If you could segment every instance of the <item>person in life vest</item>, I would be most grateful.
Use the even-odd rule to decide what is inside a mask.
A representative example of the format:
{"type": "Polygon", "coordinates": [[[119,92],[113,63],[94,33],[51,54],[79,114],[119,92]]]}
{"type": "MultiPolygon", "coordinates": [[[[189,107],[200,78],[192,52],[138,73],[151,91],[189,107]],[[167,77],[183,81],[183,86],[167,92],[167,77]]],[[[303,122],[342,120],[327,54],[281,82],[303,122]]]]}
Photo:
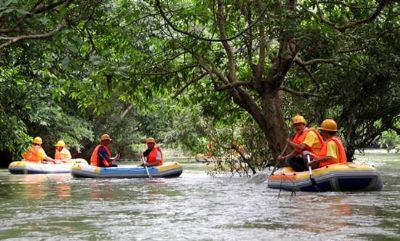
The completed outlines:
{"type": "Polygon", "coordinates": [[[108,147],[112,140],[108,134],[102,134],[100,138],[100,144],[96,146],[93,152],[92,153],[90,160],[90,165],[94,166],[103,167],[116,167],[117,165],[113,163],[117,161],[120,159],[120,154],[115,155],[117,156],[111,157],[111,153],[108,147]]]}
{"type": "Polygon", "coordinates": [[[163,155],[161,150],[160,147],[155,145],[156,142],[154,138],[150,137],[145,140],[145,141],[147,145],[147,149],[143,152],[143,156],[144,162],[142,165],[151,166],[158,166],[163,164],[163,155]]]}
{"type": "Polygon", "coordinates": [[[347,159],[345,149],[340,138],[336,135],[337,131],[337,123],[332,119],[325,119],[321,124],[319,128],[321,132],[322,137],[326,140],[324,145],[321,150],[320,155],[307,165],[311,166],[313,168],[317,168],[325,166],[332,164],[341,163],[346,163],[347,159]]]}
{"type": "Polygon", "coordinates": [[[70,152],[66,147],[66,145],[64,141],[63,140],[59,140],[56,144],[55,146],[56,148],[54,158],[55,156],[56,162],[68,162],[72,157],[70,152]]]}
{"type": "Polygon", "coordinates": [[[23,159],[26,161],[38,163],[55,163],[55,160],[48,156],[47,155],[42,147],[43,142],[41,137],[35,137],[33,140],[31,148],[26,151],[26,152],[22,154],[23,159]]]}
{"type": "Polygon", "coordinates": [[[280,155],[277,157],[278,161],[284,161],[297,172],[304,171],[307,169],[307,155],[309,155],[311,159],[318,155],[320,152],[324,142],[323,139],[319,133],[315,128],[306,128],[307,123],[304,117],[300,115],[297,115],[292,118],[292,124],[296,131],[296,133],[292,140],[287,139],[288,143],[292,146],[294,150],[292,152],[285,156],[280,155]]]}

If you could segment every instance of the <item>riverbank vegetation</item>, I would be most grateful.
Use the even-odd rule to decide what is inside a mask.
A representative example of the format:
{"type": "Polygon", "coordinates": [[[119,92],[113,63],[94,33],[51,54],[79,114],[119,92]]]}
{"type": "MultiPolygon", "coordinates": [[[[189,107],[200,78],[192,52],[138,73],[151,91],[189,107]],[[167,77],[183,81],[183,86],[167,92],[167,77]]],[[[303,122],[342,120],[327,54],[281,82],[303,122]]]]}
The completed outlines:
{"type": "Polygon", "coordinates": [[[349,158],[353,157],[355,150],[391,140],[397,144],[400,131],[400,77],[400,7],[398,2],[389,0],[338,2],[300,1],[194,1],[129,0],[107,1],[35,0],[21,1],[9,0],[1,3],[0,12],[0,153],[3,164],[19,157],[20,152],[28,146],[32,137],[40,135],[44,140],[46,150],[51,150],[58,139],[64,139],[73,151],[73,155],[87,158],[101,133],[108,133],[112,136],[114,149],[128,158],[133,158],[136,151],[131,145],[141,143],[146,136],[153,136],[165,145],[194,153],[207,151],[207,145],[213,143],[217,155],[222,156],[243,147],[242,159],[253,172],[268,165],[270,161],[284,150],[286,138],[291,134],[290,118],[297,113],[304,115],[311,126],[316,126],[325,118],[334,118],[340,126],[340,133],[345,142],[349,158]]]}

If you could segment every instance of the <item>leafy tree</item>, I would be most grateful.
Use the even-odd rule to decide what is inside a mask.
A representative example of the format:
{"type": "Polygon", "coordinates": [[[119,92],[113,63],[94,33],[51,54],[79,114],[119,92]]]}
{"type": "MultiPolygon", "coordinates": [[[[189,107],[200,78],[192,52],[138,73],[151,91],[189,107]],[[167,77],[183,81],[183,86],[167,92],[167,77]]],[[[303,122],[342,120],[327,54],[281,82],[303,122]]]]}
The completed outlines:
{"type": "Polygon", "coordinates": [[[4,91],[10,91],[18,106],[8,101],[6,94],[1,96],[2,131],[11,138],[4,143],[4,149],[14,150],[27,141],[27,133],[32,135],[35,129],[52,137],[53,128],[65,127],[65,120],[83,128],[82,131],[65,130],[66,135],[60,137],[83,141],[87,151],[92,144],[91,128],[96,136],[103,132],[111,132],[121,144],[117,149],[126,151],[130,144],[150,135],[167,142],[180,141],[183,146],[194,149],[201,149],[196,140],[203,144],[219,130],[227,136],[220,139],[228,144],[233,137],[253,150],[258,149],[261,155],[248,165],[264,166],[269,155],[276,156],[284,149],[286,138],[291,130],[287,128],[291,115],[302,113],[312,125],[318,125],[324,118],[331,117],[338,121],[351,157],[355,149],[365,147],[385,130],[398,130],[399,102],[398,69],[399,9],[398,3],[390,0],[341,2],[297,1],[201,1],[159,0],[131,1],[127,0],[109,1],[10,1],[3,2],[0,12],[0,75],[4,91]],[[19,131],[9,134],[10,127],[19,131]],[[31,41],[38,39],[52,39],[48,41],[31,41]],[[134,133],[127,138],[127,131],[134,133]],[[181,102],[176,103],[170,96],[181,102]],[[259,135],[260,129],[265,139],[259,135]]]}
{"type": "Polygon", "coordinates": [[[393,131],[386,131],[381,134],[382,135],[378,138],[377,142],[381,148],[384,148],[388,151],[386,152],[390,152],[391,149],[396,149],[396,153],[398,153],[400,149],[400,137],[393,131]]]}
{"type": "Polygon", "coordinates": [[[49,39],[57,35],[61,30],[72,26],[93,12],[88,9],[97,6],[93,2],[85,1],[85,4],[71,1],[1,1],[0,20],[0,80],[1,84],[0,99],[0,115],[1,119],[0,128],[3,138],[0,147],[0,154],[3,160],[8,161],[21,158],[19,154],[30,144],[32,137],[39,135],[44,138],[44,148],[53,150],[55,142],[59,139],[64,139],[70,147],[79,152],[82,147],[81,141],[85,139],[92,139],[91,127],[78,110],[76,102],[72,101],[66,94],[63,84],[66,80],[56,76],[58,69],[54,54],[47,50],[52,48],[51,43],[42,42],[36,45],[34,41],[49,39]]]}
{"type": "MultiPolygon", "coordinates": [[[[230,3],[223,1],[175,1],[163,2],[156,0],[156,7],[166,27],[162,38],[171,40],[165,44],[167,48],[172,49],[186,57],[174,59],[180,69],[193,67],[188,83],[200,80],[194,76],[204,77],[204,81],[211,81],[215,91],[226,91],[235,103],[250,114],[264,133],[270,149],[275,157],[283,148],[288,132],[286,127],[282,103],[282,97],[291,94],[296,102],[299,97],[305,99],[299,102],[306,104],[297,110],[311,113],[311,119],[317,125],[325,117],[334,117],[345,130],[351,156],[355,147],[362,147],[362,143],[368,142],[369,137],[349,131],[354,121],[361,118],[347,118],[357,108],[368,108],[370,102],[358,102],[360,106],[354,105],[355,94],[343,94],[331,93],[339,87],[343,92],[354,90],[377,89],[376,73],[366,74],[371,80],[360,78],[354,74],[359,69],[369,70],[371,62],[386,64],[373,54],[377,47],[391,49],[394,43],[380,42],[382,38],[388,38],[399,33],[398,5],[392,1],[357,1],[352,3],[307,1],[275,1],[271,2],[257,1],[246,2],[238,1],[230,3]],[[342,105],[348,105],[351,109],[345,109],[342,105]],[[344,96],[350,97],[345,101],[344,96]]],[[[364,112],[364,123],[369,124],[382,119],[392,122],[399,114],[399,108],[393,108],[390,115],[381,111],[375,113],[373,117],[364,112]]],[[[396,61],[392,66],[385,68],[396,76],[396,61]]],[[[396,79],[392,77],[386,80],[389,87],[396,83],[396,79]]],[[[387,96],[395,105],[397,97],[392,94],[387,96]]],[[[357,127],[361,129],[365,128],[362,123],[357,123],[357,127]]],[[[292,102],[291,106],[298,107],[297,103],[292,102]]],[[[379,79],[384,79],[387,74],[383,74],[379,79]]],[[[387,125],[376,132],[387,129],[387,125]]],[[[396,86],[393,91],[398,91],[396,86]]]]}

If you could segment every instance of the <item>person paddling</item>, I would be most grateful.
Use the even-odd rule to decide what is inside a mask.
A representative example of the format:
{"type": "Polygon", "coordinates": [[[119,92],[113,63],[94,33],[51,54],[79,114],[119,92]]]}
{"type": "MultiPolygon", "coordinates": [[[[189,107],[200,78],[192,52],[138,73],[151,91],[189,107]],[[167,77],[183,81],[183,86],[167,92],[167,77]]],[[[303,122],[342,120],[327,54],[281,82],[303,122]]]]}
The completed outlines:
{"type": "Polygon", "coordinates": [[[142,165],[151,166],[158,166],[162,165],[164,160],[163,158],[163,154],[160,148],[160,147],[155,145],[156,143],[155,139],[151,137],[150,137],[145,140],[145,141],[147,145],[147,149],[143,152],[143,156],[144,162],[142,165]]]}
{"type": "Polygon", "coordinates": [[[42,147],[43,142],[41,137],[35,137],[33,140],[31,148],[26,151],[26,152],[22,154],[23,159],[26,161],[37,163],[55,163],[55,160],[48,156],[47,155],[42,147]]]}
{"type": "Polygon", "coordinates": [[[318,128],[321,132],[322,136],[326,141],[320,152],[319,156],[309,163],[307,164],[314,169],[332,164],[341,163],[346,163],[347,159],[345,149],[339,136],[336,135],[337,131],[337,123],[332,119],[325,119],[321,124],[319,128],[318,128]]]}
{"type": "Polygon", "coordinates": [[[296,131],[296,134],[291,141],[288,137],[287,141],[294,149],[292,152],[285,156],[280,155],[277,157],[278,161],[286,161],[286,163],[296,171],[298,172],[307,170],[307,154],[312,158],[320,153],[323,144],[323,140],[321,136],[316,129],[306,127],[307,123],[304,117],[300,115],[297,115],[292,118],[292,124],[296,131]]]}
{"type": "Polygon", "coordinates": [[[92,153],[90,160],[90,165],[94,166],[103,167],[117,167],[117,165],[113,163],[117,161],[120,159],[120,154],[115,155],[117,156],[111,157],[111,153],[108,147],[112,140],[108,134],[102,134],[100,138],[100,144],[96,146],[93,152],[92,153]]]}

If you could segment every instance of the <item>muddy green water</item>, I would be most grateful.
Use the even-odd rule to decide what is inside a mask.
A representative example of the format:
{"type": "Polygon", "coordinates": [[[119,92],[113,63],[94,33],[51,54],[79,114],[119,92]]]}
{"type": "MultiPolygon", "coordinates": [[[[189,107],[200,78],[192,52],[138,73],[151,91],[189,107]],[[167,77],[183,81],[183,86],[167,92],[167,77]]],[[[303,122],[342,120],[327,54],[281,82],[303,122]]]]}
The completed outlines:
{"type": "Polygon", "coordinates": [[[363,156],[358,156],[357,162],[366,162],[375,165],[381,173],[384,183],[384,190],[380,192],[312,193],[297,192],[295,196],[290,192],[268,189],[266,183],[257,184],[248,182],[248,178],[241,177],[219,176],[213,177],[205,174],[203,164],[191,163],[184,163],[184,171],[181,177],[173,179],[159,179],[153,182],[143,179],[76,179],[67,174],[59,175],[12,175],[6,170],[0,170],[0,240],[204,240],[400,240],[400,186],[398,177],[400,173],[400,154],[386,154],[382,152],[373,152],[363,156]]]}

